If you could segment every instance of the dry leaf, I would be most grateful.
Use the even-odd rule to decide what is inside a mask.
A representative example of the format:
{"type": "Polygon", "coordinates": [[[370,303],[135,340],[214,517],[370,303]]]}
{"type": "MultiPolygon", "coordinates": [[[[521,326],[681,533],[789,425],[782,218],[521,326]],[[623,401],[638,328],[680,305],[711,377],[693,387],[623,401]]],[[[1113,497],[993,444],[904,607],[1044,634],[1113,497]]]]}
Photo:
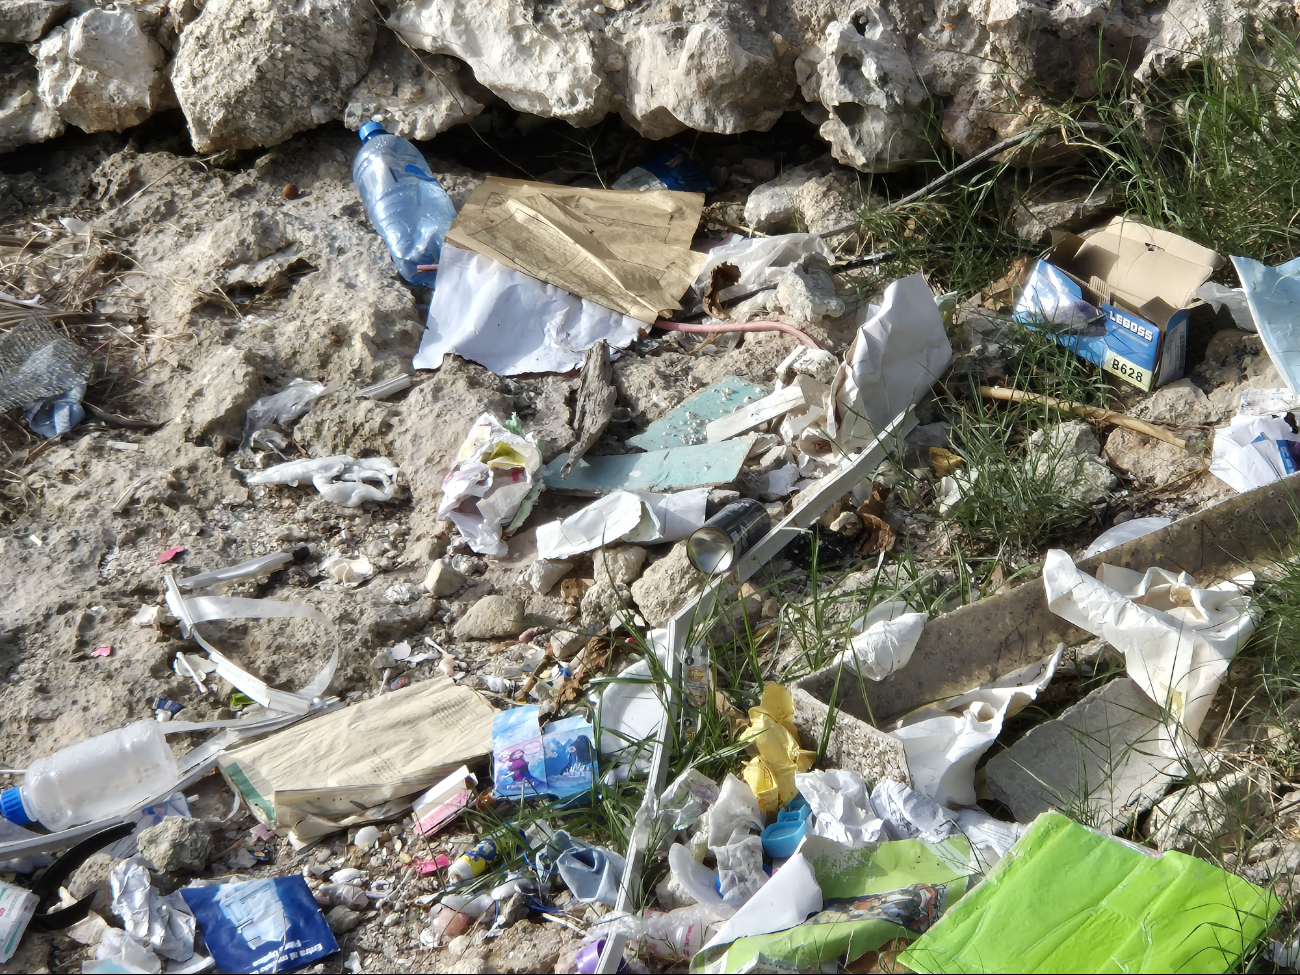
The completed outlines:
{"type": "Polygon", "coordinates": [[[885,512],[885,506],[891,491],[890,487],[880,482],[873,484],[870,498],[857,508],[858,515],[864,517],[870,515],[881,519],[885,512]]]}
{"type": "Polygon", "coordinates": [[[859,546],[859,554],[867,557],[891,550],[896,541],[896,536],[892,528],[880,517],[870,514],[863,514],[859,508],[859,516],[864,524],[864,529],[859,546]]]}
{"type": "Polygon", "coordinates": [[[716,710],[727,718],[733,738],[739,738],[742,732],[748,728],[749,720],[742,712],[733,705],[722,691],[716,690],[714,700],[716,710]]]}
{"type": "Polygon", "coordinates": [[[936,477],[942,477],[949,476],[955,471],[965,466],[965,462],[963,458],[953,452],[941,447],[930,447],[929,452],[929,460],[936,477]]]}
{"type": "Polygon", "coordinates": [[[995,564],[985,584],[985,595],[992,594],[1000,590],[1005,583],[1005,574],[1001,562],[995,564]]]}
{"type": "Polygon", "coordinates": [[[724,262],[717,265],[712,271],[709,284],[702,297],[702,307],[707,314],[722,321],[728,320],[728,313],[721,305],[718,296],[725,290],[737,284],[741,277],[741,273],[738,267],[732,264],[724,262]]]}

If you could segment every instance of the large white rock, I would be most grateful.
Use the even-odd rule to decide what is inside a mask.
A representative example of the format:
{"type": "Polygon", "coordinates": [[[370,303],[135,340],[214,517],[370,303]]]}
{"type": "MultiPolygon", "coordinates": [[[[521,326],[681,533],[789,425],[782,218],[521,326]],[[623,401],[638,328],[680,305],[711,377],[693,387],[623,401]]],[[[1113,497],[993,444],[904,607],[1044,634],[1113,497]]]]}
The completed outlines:
{"type": "Polygon", "coordinates": [[[64,0],[0,0],[0,43],[25,43],[39,40],[53,23],[67,12],[69,4],[64,0]]]}
{"type": "Polygon", "coordinates": [[[162,48],[141,26],[136,12],[128,7],[112,9],[91,8],[50,32],[38,47],[39,90],[42,100],[65,120],[87,132],[120,131],[138,124],[170,102],[162,48]]]}
{"type": "Polygon", "coordinates": [[[38,91],[38,76],[35,60],[24,48],[17,46],[0,46],[0,152],[6,152],[26,144],[44,141],[61,134],[65,127],[63,120],[41,100],[38,91]]]}
{"type": "Polygon", "coordinates": [[[903,38],[884,9],[869,5],[852,23],[831,22],[821,42],[807,49],[796,62],[796,73],[806,101],[813,105],[809,116],[820,122],[819,135],[830,144],[835,159],[864,171],[883,172],[894,170],[910,161],[927,157],[932,152],[924,136],[923,123],[927,94],[910,61],[903,38]]]}
{"type": "Polygon", "coordinates": [[[349,94],[343,117],[345,125],[354,131],[367,121],[375,120],[383,123],[386,130],[410,139],[427,140],[455,125],[470,120],[483,110],[484,104],[467,91],[462,77],[469,72],[462,63],[446,56],[414,52],[390,31],[383,30],[377,40],[367,73],[349,94]]]}
{"type": "Polygon", "coordinates": [[[172,71],[172,82],[189,127],[194,148],[201,152],[231,148],[249,148],[278,145],[297,133],[342,117],[346,96],[366,72],[376,34],[370,0],[299,0],[291,4],[268,0],[209,0],[197,18],[183,29],[172,71]]]}
{"type": "Polygon", "coordinates": [[[647,138],[666,138],[686,128],[718,133],[769,129],[790,106],[795,90],[789,47],[783,37],[766,29],[748,4],[725,3],[696,9],[696,23],[663,22],[640,23],[620,38],[625,74],[617,77],[622,114],[647,138]]]}
{"type": "Polygon", "coordinates": [[[413,48],[457,57],[469,64],[478,81],[516,110],[542,117],[560,117],[580,127],[597,123],[615,106],[599,54],[602,22],[595,3],[541,4],[520,0],[413,0],[398,7],[389,23],[413,48]]]}

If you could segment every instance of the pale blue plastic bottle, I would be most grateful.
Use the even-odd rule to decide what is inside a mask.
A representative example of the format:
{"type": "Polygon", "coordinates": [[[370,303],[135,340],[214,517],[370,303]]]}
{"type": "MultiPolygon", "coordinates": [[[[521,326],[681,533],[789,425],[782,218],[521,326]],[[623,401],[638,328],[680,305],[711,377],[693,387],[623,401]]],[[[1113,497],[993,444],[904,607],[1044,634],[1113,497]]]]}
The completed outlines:
{"type": "Polygon", "coordinates": [[[437,263],[445,234],[455,217],[455,208],[418,149],[405,139],[389,133],[377,122],[367,122],[358,131],[363,146],[354,160],[352,176],[371,223],[388,246],[394,262],[403,278],[410,283],[433,288],[437,272],[418,272],[417,266],[437,263]]]}

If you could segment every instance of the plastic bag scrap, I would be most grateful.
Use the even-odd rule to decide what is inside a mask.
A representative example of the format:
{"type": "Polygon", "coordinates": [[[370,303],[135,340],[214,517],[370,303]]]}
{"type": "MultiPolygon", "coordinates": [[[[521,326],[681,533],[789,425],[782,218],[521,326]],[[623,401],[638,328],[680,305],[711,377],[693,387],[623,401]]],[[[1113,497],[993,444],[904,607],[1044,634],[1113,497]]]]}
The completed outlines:
{"type": "Polygon", "coordinates": [[[855,634],[850,641],[850,649],[841,652],[833,661],[833,665],[846,664],[862,676],[878,682],[907,664],[918,642],[928,618],[926,614],[911,612],[905,601],[892,600],[874,607],[863,617],[852,623],[850,629],[855,634]]]}
{"type": "Polygon", "coordinates": [[[1050,682],[1064,649],[1062,643],[1050,657],[1015,671],[989,685],[971,691],[939,704],[926,706],[904,717],[889,733],[903,742],[909,770],[917,790],[941,804],[973,805],[976,800],[974,773],[979,758],[1001,732],[1005,718],[1017,713],[1033,700],[1050,682]]]}
{"type": "Polygon", "coordinates": [[[704,523],[709,488],[702,488],[667,494],[646,492],[614,491],[561,520],[539,526],[536,533],[539,560],[561,560],[620,541],[642,544],[657,544],[684,539],[704,523]]]}
{"type": "Polygon", "coordinates": [[[1115,525],[1098,536],[1083,553],[1083,558],[1088,558],[1169,526],[1173,520],[1163,517],[1140,517],[1115,525]]]}
{"type": "Polygon", "coordinates": [[[505,555],[508,547],[502,537],[502,530],[523,520],[541,486],[535,475],[541,465],[541,453],[532,438],[511,433],[492,413],[483,413],[474,424],[462,445],[456,462],[443,480],[438,515],[453,522],[476,553],[497,556],[505,555]]]}
{"type": "Polygon", "coordinates": [[[696,955],[711,933],[719,927],[720,919],[706,908],[694,905],[667,912],[647,910],[639,914],[614,916],[609,920],[598,922],[588,929],[586,939],[590,943],[622,932],[631,944],[639,945],[641,950],[670,961],[689,959],[696,955]]]}
{"type": "Polygon", "coordinates": [[[1297,472],[1300,468],[1300,434],[1294,433],[1285,418],[1270,416],[1254,416],[1239,414],[1232,418],[1228,426],[1215,429],[1210,472],[1240,493],[1266,485],[1297,472]]]}
{"type": "Polygon", "coordinates": [[[660,190],[672,190],[690,192],[710,192],[714,190],[713,182],[680,150],[670,150],[647,162],[642,163],[628,170],[611,185],[611,189],[633,191],[660,190]]]}
{"type": "Polygon", "coordinates": [[[150,871],[144,860],[134,857],[114,864],[109,876],[113,912],[121,918],[127,933],[160,956],[178,961],[185,961],[194,954],[195,916],[179,894],[161,895],[152,887],[150,871]]]}
{"type": "Polygon", "coordinates": [[[0,335],[0,412],[23,405],[33,430],[47,437],[63,433],[75,426],[85,415],[80,403],[91,373],[91,361],[85,353],[42,316],[33,315],[0,335]]]}
{"type": "Polygon", "coordinates": [[[1300,257],[1271,268],[1248,258],[1233,256],[1232,261],[1238,273],[1253,321],[1271,359],[1293,393],[1300,394],[1300,321],[1295,312],[1300,299],[1300,257]]]}
{"type": "Polygon", "coordinates": [[[555,865],[564,883],[576,899],[582,903],[600,903],[611,907],[616,904],[625,868],[625,859],[619,854],[600,847],[593,846],[559,831],[556,835],[557,842],[562,836],[567,845],[555,860],[555,865]]]}
{"type": "MultiPolygon", "coordinates": [[[[628,666],[613,679],[605,682],[593,694],[597,708],[596,726],[600,728],[599,749],[601,758],[606,764],[614,766],[605,776],[606,781],[620,781],[633,771],[646,769],[665,708],[663,697],[665,692],[663,684],[653,678],[649,661],[641,660],[628,666]]],[[[655,650],[662,666],[668,653],[666,629],[650,630],[646,639],[655,650]]]]}
{"type": "Polygon", "coordinates": [[[247,475],[247,484],[277,484],[294,486],[309,478],[318,492],[329,501],[347,507],[356,507],[367,501],[387,501],[393,498],[396,488],[397,465],[382,457],[355,459],[346,455],[287,462],[247,475]]]}
{"type": "Polygon", "coordinates": [[[801,748],[797,730],[793,724],[794,708],[790,693],[778,684],[765,684],[760,704],[749,711],[751,725],[742,738],[756,755],[747,762],[742,771],[745,781],[753,791],[763,812],[771,815],[797,794],[795,774],[809,770],[815,758],[815,753],[801,748]]]}
{"type": "Polygon", "coordinates": [[[188,886],[178,892],[197,919],[207,947],[221,972],[268,973],[293,971],[317,962],[338,950],[338,946],[305,880],[299,875],[208,886],[188,886]]]}
{"type": "Polygon", "coordinates": [[[1049,550],[1044,563],[1043,574],[1049,609],[1069,622],[1105,639],[1125,656],[1127,673],[1157,705],[1168,709],[1189,735],[1196,735],[1229,664],[1254,631],[1256,623],[1245,591],[1255,582],[1251,574],[1207,588],[1199,588],[1191,575],[1152,568],[1143,573],[1110,565],[1100,566],[1096,579],[1079,571],[1065,551],[1049,550]]]}
{"type": "Polygon", "coordinates": [[[1216,315],[1226,306],[1236,326],[1245,331],[1255,333],[1257,329],[1243,289],[1225,287],[1213,282],[1206,282],[1195,291],[1196,297],[1211,305],[1216,315]]]}
{"type": "Polygon", "coordinates": [[[247,412],[243,435],[242,449],[247,450],[258,443],[268,444],[278,450],[287,446],[287,438],[272,429],[277,427],[281,430],[307,413],[318,399],[328,391],[327,387],[319,382],[295,378],[280,392],[257,399],[247,412]]]}
{"type": "MultiPolygon", "coordinates": [[[[829,262],[835,259],[834,253],[822,238],[815,234],[787,234],[769,237],[749,238],[734,235],[708,252],[707,259],[694,281],[684,303],[688,312],[699,312],[707,296],[714,306],[762,289],[775,288],[809,257],[816,257],[829,262]],[[715,288],[715,272],[721,265],[730,265],[733,270],[725,287],[715,288]]],[[[733,319],[743,321],[743,310],[739,306],[730,309],[733,319]]]]}
{"type": "Polygon", "coordinates": [[[153,951],[122,930],[109,926],[102,934],[96,946],[95,960],[103,964],[83,963],[82,973],[117,972],[147,973],[153,975],[162,971],[162,961],[153,951]]]}

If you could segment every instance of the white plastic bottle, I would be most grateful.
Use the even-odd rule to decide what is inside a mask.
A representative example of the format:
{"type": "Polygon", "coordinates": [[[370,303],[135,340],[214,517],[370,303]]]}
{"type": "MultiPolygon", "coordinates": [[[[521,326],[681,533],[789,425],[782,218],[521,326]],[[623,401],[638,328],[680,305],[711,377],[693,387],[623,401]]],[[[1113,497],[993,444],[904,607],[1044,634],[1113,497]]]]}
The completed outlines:
{"type": "Polygon", "coordinates": [[[456,215],[455,208],[418,149],[405,139],[389,133],[378,122],[367,122],[358,131],[362,146],[353,163],[352,177],[372,224],[388,246],[395,264],[404,279],[413,284],[434,287],[435,272],[417,272],[417,266],[437,263],[445,234],[456,215]]]}
{"type": "Polygon", "coordinates": [[[22,785],[0,792],[0,815],[12,822],[24,826],[37,821],[53,832],[128,811],[135,805],[166,794],[174,787],[179,777],[177,764],[166,742],[162,726],[156,721],[144,720],[73,745],[33,762],[24,774],[22,785]]]}

